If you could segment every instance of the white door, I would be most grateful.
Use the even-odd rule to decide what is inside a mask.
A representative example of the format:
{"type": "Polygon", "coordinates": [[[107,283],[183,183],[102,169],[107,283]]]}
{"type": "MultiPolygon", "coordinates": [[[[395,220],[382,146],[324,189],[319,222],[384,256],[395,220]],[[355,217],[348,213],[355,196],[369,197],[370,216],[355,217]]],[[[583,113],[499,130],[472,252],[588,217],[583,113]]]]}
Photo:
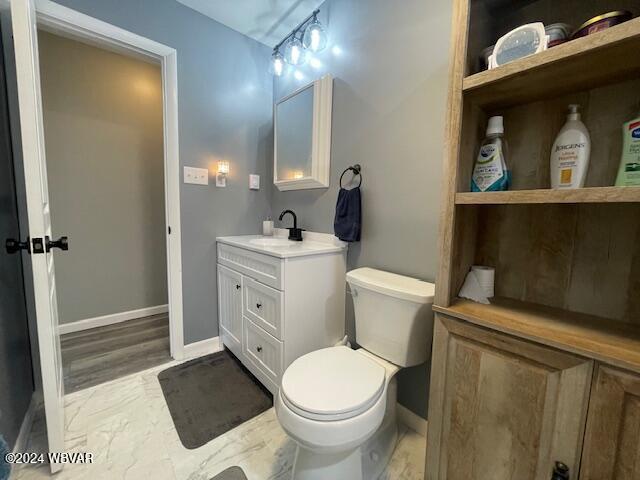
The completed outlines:
{"type": "MultiPolygon", "coordinates": [[[[64,392],[58,321],[58,315],[53,254],[49,247],[49,239],[53,239],[51,227],[46,168],[38,53],[36,18],[34,0],[11,0],[11,13],[15,53],[23,158],[25,174],[27,211],[31,243],[32,267],[40,358],[49,452],[64,452],[64,392]]],[[[51,463],[51,470],[56,473],[63,465],[51,463]]]]}
{"type": "Polygon", "coordinates": [[[241,355],[242,349],[242,275],[221,265],[218,265],[218,296],[220,331],[223,343],[237,355],[241,355]]]}

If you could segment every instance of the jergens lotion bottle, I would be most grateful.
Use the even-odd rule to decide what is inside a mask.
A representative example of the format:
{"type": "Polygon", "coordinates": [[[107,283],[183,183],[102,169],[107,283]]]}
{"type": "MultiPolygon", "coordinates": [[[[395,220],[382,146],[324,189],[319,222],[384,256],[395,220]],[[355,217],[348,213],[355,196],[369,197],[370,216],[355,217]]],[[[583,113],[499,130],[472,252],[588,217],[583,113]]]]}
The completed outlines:
{"type": "Polygon", "coordinates": [[[580,119],[579,105],[569,105],[569,111],[566,122],[558,134],[552,148],[550,161],[551,181],[551,187],[555,189],[570,188],[582,188],[585,182],[590,158],[591,143],[589,132],[580,119]]]}

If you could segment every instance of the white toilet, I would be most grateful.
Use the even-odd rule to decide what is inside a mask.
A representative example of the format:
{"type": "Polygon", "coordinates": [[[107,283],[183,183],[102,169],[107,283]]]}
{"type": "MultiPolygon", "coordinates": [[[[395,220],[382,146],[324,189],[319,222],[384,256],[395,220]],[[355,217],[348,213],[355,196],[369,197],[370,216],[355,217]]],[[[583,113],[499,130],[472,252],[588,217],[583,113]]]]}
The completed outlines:
{"type": "Polygon", "coordinates": [[[284,430],[297,444],[293,475],[293,480],[366,480],[378,478],[393,453],[397,438],[396,405],[397,389],[395,375],[401,367],[417,365],[426,361],[430,353],[433,323],[432,305],[435,285],[419,280],[369,268],[360,268],[347,273],[346,277],[351,289],[355,309],[356,339],[361,348],[353,350],[345,346],[330,347],[306,354],[294,361],[285,371],[279,392],[275,400],[277,417],[284,430]]]}

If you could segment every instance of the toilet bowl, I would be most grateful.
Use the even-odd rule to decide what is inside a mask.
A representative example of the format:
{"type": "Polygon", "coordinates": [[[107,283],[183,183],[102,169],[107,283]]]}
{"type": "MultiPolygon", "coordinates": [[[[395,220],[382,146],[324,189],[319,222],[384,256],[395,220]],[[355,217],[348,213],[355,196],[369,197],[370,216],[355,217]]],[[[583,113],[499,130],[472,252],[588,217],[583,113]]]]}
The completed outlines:
{"type": "Polygon", "coordinates": [[[347,273],[347,279],[351,288],[356,319],[356,339],[362,348],[354,350],[346,346],[331,347],[309,353],[298,358],[286,369],[275,401],[276,415],[283,429],[297,444],[293,473],[293,480],[373,479],[379,476],[390,459],[397,440],[396,406],[397,390],[395,375],[400,368],[423,363],[428,358],[433,322],[431,307],[434,289],[433,284],[369,268],[362,268],[347,273]]]}
{"type": "Polygon", "coordinates": [[[384,468],[393,450],[397,431],[394,418],[386,422],[391,426],[375,438],[376,447],[364,462],[362,456],[368,443],[395,409],[388,409],[389,405],[395,407],[396,395],[395,374],[400,368],[363,350],[352,350],[344,345],[316,351],[299,358],[286,371],[275,403],[277,416],[283,429],[298,445],[294,469],[294,479],[306,480],[346,478],[352,479],[372,478],[384,468]]]}

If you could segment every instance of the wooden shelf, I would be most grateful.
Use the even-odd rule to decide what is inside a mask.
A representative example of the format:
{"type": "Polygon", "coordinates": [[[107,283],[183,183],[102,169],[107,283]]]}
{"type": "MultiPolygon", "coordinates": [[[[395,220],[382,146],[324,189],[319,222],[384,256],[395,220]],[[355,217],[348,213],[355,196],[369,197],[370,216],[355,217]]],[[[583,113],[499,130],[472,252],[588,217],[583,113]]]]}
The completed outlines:
{"type": "Polygon", "coordinates": [[[456,298],[450,307],[433,306],[434,310],[469,322],[577,354],[640,373],[640,326],[520,301],[495,297],[490,306],[456,298]]]}
{"type": "Polygon", "coordinates": [[[491,192],[478,192],[456,193],[454,203],[462,205],[505,204],[554,204],[593,203],[640,203],[640,187],[591,187],[587,188],[562,190],[544,189],[491,192]]]}
{"type": "Polygon", "coordinates": [[[485,71],[463,78],[463,92],[466,98],[483,107],[494,108],[529,102],[543,98],[548,98],[571,92],[585,90],[615,81],[627,79],[640,72],[640,55],[631,54],[640,50],[640,17],[592,35],[574,40],[539,53],[491,70],[485,71]]]}

